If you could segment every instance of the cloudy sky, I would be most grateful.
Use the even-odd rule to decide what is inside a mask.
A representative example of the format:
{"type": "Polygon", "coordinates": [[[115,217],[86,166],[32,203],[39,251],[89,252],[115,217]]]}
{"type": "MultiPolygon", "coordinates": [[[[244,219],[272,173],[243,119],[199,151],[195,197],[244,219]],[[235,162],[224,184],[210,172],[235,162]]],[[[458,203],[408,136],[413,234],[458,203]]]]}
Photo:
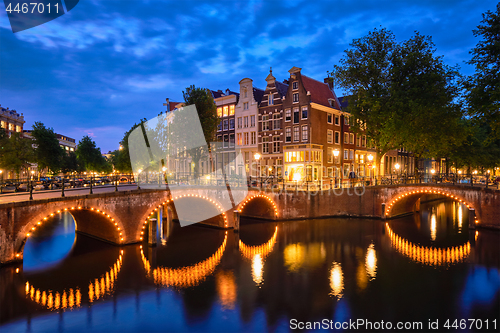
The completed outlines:
{"type": "Polygon", "coordinates": [[[80,0],[79,4],[67,14],[43,25],[13,34],[6,13],[0,10],[0,104],[24,114],[27,128],[39,120],[57,132],[79,140],[85,135],[90,135],[104,152],[116,149],[125,131],[142,118],[152,119],[165,109],[162,105],[167,97],[176,101],[182,101],[182,90],[192,84],[213,89],[238,89],[238,82],[245,77],[251,77],[257,87],[265,88],[265,79],[272,65],[274,75],[280,80],[287,78],[289,69],[294,66],[301,67],[304,74],[322,80],[338,61],[352,39],[364,36],[368,31],[381,26],[392,30],[399,41],[409,38],[416,31],[433,37],[438,52],[449,65],[459,64],[463,74],[472,74],[472,68],[464,63],[470,58],[469,51],[479,41],[471,33],[487,10],[494,11],[497,1],[484,0],[356,1],[317,1],[313,0],[263,1],[200,1],[80,0]]]}

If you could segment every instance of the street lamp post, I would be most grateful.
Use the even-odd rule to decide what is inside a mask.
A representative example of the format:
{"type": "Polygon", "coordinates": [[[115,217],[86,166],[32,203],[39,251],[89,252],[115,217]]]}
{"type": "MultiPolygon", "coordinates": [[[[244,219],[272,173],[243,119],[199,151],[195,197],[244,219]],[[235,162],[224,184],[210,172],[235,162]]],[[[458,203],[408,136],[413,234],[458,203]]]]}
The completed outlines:
{"type": "MultiPolygon", "coordinates": [[[[435,169],[431,169],[430,171],[432,175],[431,178],[435,178],[434,177],[435,171],[435,169]]],[[[437,179],[436,182],[437,184],[437,179]]],[[[431,180],[432,183],[432,179],[431,180]]]]}
{"type": "Polygon", "coordinates": [[[259,153],[255,153],[254,156],[255,159],[259,162],[258,171],[260,179],[260,186],[262,189],[262,180],[261,169],[260,171],[261,167],[260,162],[261,155],[259,153]]]}
{"type": "MultiPolygon", "coordinates": [[[[368,160],[370,164],[372,163],[373,159],[373,155],[371,154],[370,153],[367,157],[368,160]]],[[[371,172],[371,176],[373,176],[373,171],[371,172]]],[[[373,170],[375,169],[371,169],[373,170]]]]}
{"type": "MultiPolygon", "coordinates": [[[[394,167],[395,167],[396,171],[396,175],[398,178],[398,172],[400,168],[400,164],[398,163],[396,163],[394,167]]],[[[392,177],[391,178],[392,180],[392,177]]]]}
{"type": "MultiPolygon", "coordinates": [[[[337,159],[340,153],[339,149],[334,149],[333,152],[334,157],[335,161],[335,164],[337,164],[337,159]]],[[[335,170],[334,179],[334,186],[336,189],[337,185],[336,177],[337,173],[337,170],[335,170]]]]}
{"type": "Polygon", "coordinates": [[[32,201],[33,199],[33,186],[32,184],[33,180],[33,176],[34,172],[32,169],[31,174],[29,185],[30,189],[30,195],[29,200],[32,201]]]}

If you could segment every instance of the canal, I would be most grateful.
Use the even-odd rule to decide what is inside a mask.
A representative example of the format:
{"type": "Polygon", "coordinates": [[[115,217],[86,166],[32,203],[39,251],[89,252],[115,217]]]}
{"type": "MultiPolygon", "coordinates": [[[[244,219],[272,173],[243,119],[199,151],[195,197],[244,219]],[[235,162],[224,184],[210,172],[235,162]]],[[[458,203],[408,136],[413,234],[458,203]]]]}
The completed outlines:
{"type": "Polygon", "coordinates": [[[358,219],[327,219],[268,222],[244,220],[239,233],[197,226],[181,227],[177,224],[164,226],[163,238],[157,247],[151,248],[147,244],[118,247],[75,233],[74,221],[69,213],[62,213],[55,222],[42,227],[26,242],[23,263],[0,268],[0,332],[58,332],[229,331],[289,331],[291,326],[327,319],[336,322],[347,322],[361,319],[372,322],[416,324],[410,331],[418,331],[418,323],[422,323],[422,331],[428,331],[429,321],[439,323],[439,331],[453,331],[454,319],[481,319],[462,331],[476,331],[480,322],[483,330],[498,331],[500,322],[500,232],[468,229],[467,209],[453,201],[439,200],[422,204],[419,214],[389,221],[358,219]],[[442,328],[449,319],[450,329],[442,328]]]}

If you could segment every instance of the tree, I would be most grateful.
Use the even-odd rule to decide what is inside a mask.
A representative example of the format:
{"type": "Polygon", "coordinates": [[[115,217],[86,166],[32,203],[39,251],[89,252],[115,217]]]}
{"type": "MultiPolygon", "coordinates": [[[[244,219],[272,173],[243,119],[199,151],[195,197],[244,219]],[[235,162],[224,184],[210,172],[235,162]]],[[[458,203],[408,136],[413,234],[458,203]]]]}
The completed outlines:
{"type": "Polygon", "coordinates": [[[29,163],[33,161],[34,155],[32,145],[32,141],[28,139],[21,137],[20,133],[12,133],[10,139],[5,136],[1,139],[2,152],[1,165],[2,169],[11,170],[15,172],[18,179],[21,171],[29,166],[29,163]]]}
{"type": "Polygon", "coordinates": [[[62,160],[64,152],[62,148],[60,147],[59,142],[52,128],[46,128],[44,124],[36,121],[32,128],[31,134],[33,138],[33,144],[35,148],[35,161],[38,165],[38,169],[41,171],[47,169],[50,173],[54,174],[58,173],[62,165],[62,160]]]}
{"type": "Polygon", "coordinates": [[[82,166],[83,170],[96,172],[97,171],[104,171],[103,169],[105,168],[106,162],[105,158],[101,154],[100,148],[97,147],[95,142],[88,136],[84,136],[79,142],[76,152],[78,163],[82,166]]]}
{"type": "Polygon", "coordinates": [[[131,132],[147,120],[142,118],[140,124],[135,124],[125,133],[123,138],[120,142],[120,149],[112,152],[111,162],[115,169],[116,170],[122,173],[132,173],[132,168],[130,158],[129,148],[129,144],[128,140],[131,132]]]}
{"type": "Polygon", "coordinates": [[[348,91],[348,110],[355,120],[351,122],[354,130],[358,132],[364,131],[374,144],[377,152],[377,163],[379,167],[382,156],[390,150],[404,147],[422,157],[439,154],[445,147],[459,139],[455,134],[461,115],[460,109],[453,101],[459,95],[455,82],[458,74],[456,69],[444,65],[442,58],[434,55],[435,49],[430,37],[421,35],[417,32],[413,37],[402,43],[397,43],[394,34],[388,30],[383,28],[370,31],[368,35],[353,41],[338,65],[329,73],[338,85],[348,91]]]}
{"type": "Polygon", "coordinates": [[[78,163],[78,161],[77,156],[75,152],[72,151],[67,154],[63,154],[61,172],[65,174],[68,173],[81,171],[81,169],[78,163]]]}
{"type": "Polygon", "coordinates": [[[466,98],[468,111],[470,115],[482,118],[490,124],[492,129],[489,139],[500,138],[500,80],[499,76],[500,70],[500,3],[497,3],[496,12],[487,11],[483,15],[483,19],[477,29],[473,31],[474,37],[483,37],[471,52],[473,58],[467,63],[475,66],[475,73],[463,81],[466,91],[466,98]]]}

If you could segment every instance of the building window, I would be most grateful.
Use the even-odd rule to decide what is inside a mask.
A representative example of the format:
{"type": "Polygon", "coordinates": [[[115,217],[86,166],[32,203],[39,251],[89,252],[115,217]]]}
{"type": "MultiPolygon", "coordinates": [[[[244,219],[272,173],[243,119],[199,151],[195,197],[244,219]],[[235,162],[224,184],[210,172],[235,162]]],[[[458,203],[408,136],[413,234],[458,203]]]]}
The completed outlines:
{"type": "Polygon", "coordinates": [[[336,131],[335,132],[335,138],[334,143],[336,144],[340,144],[340,132],[336,131]]]}
{"type": "Polygon", "coordinates": [[[333,169],[332,167],[328,167],[327,170],[327,174],[329,178],[333,178],[334,177],[333,173],[333,169]]]}
{"type": "Polygon", "coordinates": [[[354,150],[352,149],[348,152],[350,152],[350,157],[349,155],[351,161],[352,160],[354,159],[354,150]]]}
{"type": "Polygon", "coordinates": [[[344,117],[344,125],[349,125],[349,117],[345,116],[344,117]]]}
{"type": "Polygon", "coordinates": [[[307,119],[308,117],[308,108],[309,107],[305,106],[303,107],[302,108],[302,119],[307,119]]]}
{"type": "Polygon", "coordinates": [[[291,121],[291,109],[286,109],[285,112],[285,122],[287,122],[291,121]]]}
{"type": "Polygon", "coordinates": [[[343,173],[344,177],[348,177],[349,175],[350,167],[351,166],[347,163],[344,164],[343,173]]]}
{"type": "Polygon", "coordinates": [[[243,118],[239,117],[237,119],[237,127],[238,129],[242,128],[242,119],[243,118]]]}
{"type": "Polygon", "coordinates": [[[251,144],[254,145],[256,144],[256,132],[251,132],[251,144]]]}
{"type": "Polygon", "coordinates": [[[333,144],[333,131],[331,130],[327,130],[327,143],[331,144],[332,142],[333,144]]]}
{"type": "Polygon", "coordinates": [[[262,131],[268,131],[269,129],[269,124],[268,120],[269,116],[267,115],[263,115],[262,118],[262,131]]]}
{"type": "Polygon", "coordinates": [[[344,158],[345,160],[349,159],[349,155],[347,154],[349,154],[349,150],[348,149],[344,149],[344,158]]]}
{"type": "Polygon", "coordinates": [[[229,147],[234,148],[235,142],[235,138],[234,134],[230,134],[229,137],[229,147]]]}
{"type": "Polygon", "coordinates": [[[247,92],[247,88],[244,88],[244,97],[247,98],[248,97],[247,92]]]}
{"type": "Polygon", "coordinates": [[[224,120],[223,123],[223,130],[228,130],[228,120],[224,120]]]}
{"type": "Polygon", "coordinates": [[[333,163],[333,150],[330,148],[328,148],[327,151],[327,162],[329,163],[333,163]]]}
{"type": "Polygon", "coordinates": [[[280,143],[279,141],[280,137],[278,136],[274,136],[273,139],[273,153],[279,153],[280,151],[280,143]]]}
{"type": "Polygon", "coordinates": [[[349,135],[348,133],[344,133],[344,143],[348,144],[349,142],[349,135]]]}
{"type": "Polygon", "coordinates": [[[299,94],[297,93],[293,93],[293,103],[298,103],[299,101],[299,94]]]}
{"type": "Polygon", "coordinates": [[[250,117],[250,127],[255,127],[255,116],[253,115],[251,116],[250,117]]]}
{"type": "Polygon", "coordinates": [[[302,127],[302,141],[304,142],[308,141],[308,127],[309,126],[305,125],[303,126],[302,127]]]}
{"type": "Polygon", "coordinates": [[[249,144],[249,134],[250,133],[246,132],[244,134],[244,140],[243,145],[245,145],[245,146],[249,144]]]}
{"type": "Polygon", "coordinates": [[[223,106],[223,115],[224,117],[228,116],[228,106],[223,106]]]}
{"type": "Polygon", "coordinates": [[[222,131],[222,121],[220,121],[217,127],[217,131],[222,131]]]}
{"type": "Polygon", "coordinates": [[[333,115],[331,113],[327,113],[327,121],[330,125],[331,124],[333,123],[333,115]]]}
{"type": "Polygon", "coordinates": [[[361,136],[357,135],[356,138],[356,145],[357,147],[361,147],[361,136]]]}
{"type": "Polygon", "coordinates": [[[262,140],[262,152],[266,154],[269,153],[269,138],[267,137],[263,137],[262,140]]]}
{"type": "Polygon", "coordinates": [[[247,128],[248,126],[248,116],[245,116],[244,119],[244,128],[247,128]]]}
{"type": "Polygon", "coordinates": [[[299,108],[294,108],[294,110],[293,123],[295,124],[299,123],[299,108]]]}
{"type": "Polygon", "coordinates": [[[291,127],[286,127],[285,132],[285,142],[291,142],[291,127]]]}
{"type": "Polygon", "coordinates": [[[233,130],[235,125],[235,121],[233,117],[232,119],[229,120],[229,129],[232,130],[233,130]]]}
{"type": "Polygon", "coordinates": [[[229,137],[228,135],[224,135],[223,138],[224,142],[223,140],[223,147],[226,148],[228,147],[229,141],[229,137]]]}
{"type": "Polygon", "coordinates": [[[222,107],[218,107],[217,110],[217,114],[220,119],[223,115],[222,108],[222,107]]]}
{"type": "Polygon", "coordinates": [[[292,84],[293,91],[294,90],[298,89],[298,81],[294,81],[292,84]]]}
{"type": "Polygon", "coordinates": [[[294,126],[293,132],[294,130],[293,137],[294,142],[298,142],[299,140],[299,126],[294,126]]]}
{"type": "Polygon", "coordinates": [[[237,133],[237,145],[241,146],[242,144],[242,133],[237,133]]]}
{"type": "Polygon", "coordinates": [[[272,93],[270,93],[268,97],[268,105],[274,105],[274,94],[272,93]]]}
{"type": "Polygon", "coordinates": [[[274,113],[273,116],[273,129],[275,130],[280,129],[280,114],[278,113],[274,113]]]}
{"type": "Polygon", "coordinates": [[[339,125],[340,123],[340,117],[337,115],[335,115],[335,125],[339,125]]]}
{"type": "Polygon", "coordinates": [[[349,142],[350,144],[354,144],[354,134],[352,133],[349,134],[350,139],[349,142]]]}
{"type": "Polygon", "coordinates": [[[229,115],[234,115],[235,109],[235,105],[230,105],[229,110],[229,115]]]}
{"type": "Polygon", "coordinates": [[[244,110],[248,110],[249,106],[249,104],[250,103],[247,102],[243,103],[243,106],[244,110]]]}
{"type": "Polygon", "coordinates": [[[366,137],[364,134],[362,137],[362,147],[366,147],[366,137]]]}

